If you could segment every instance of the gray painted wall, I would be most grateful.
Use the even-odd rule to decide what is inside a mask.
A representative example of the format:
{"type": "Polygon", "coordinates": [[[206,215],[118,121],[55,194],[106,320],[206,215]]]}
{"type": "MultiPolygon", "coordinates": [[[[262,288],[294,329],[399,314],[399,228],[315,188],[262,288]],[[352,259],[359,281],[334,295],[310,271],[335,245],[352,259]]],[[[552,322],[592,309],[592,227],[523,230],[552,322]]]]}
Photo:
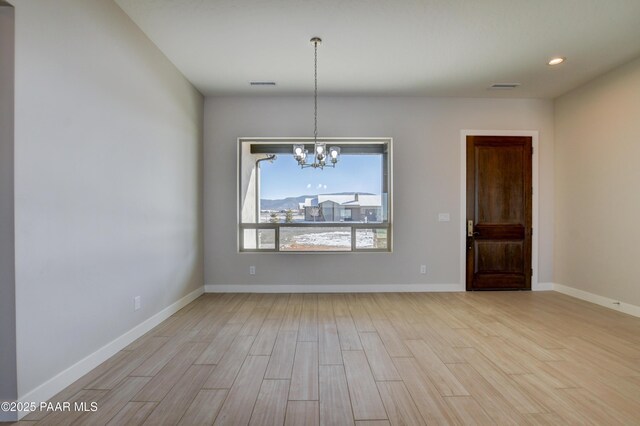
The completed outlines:
{"type": "Polygon", "coordinates": [[[16,269],[18,388],[21,397],[203,284],[201,174],[203,98],[114,2],[94,0],[22,0],[16,6],[16,269]],[[142,296],[142,309],[133,311],[133,296],[142,296]]]}
{"type": "MultiPolygon", "coordinates": [[[[236,253],[236,182],[237,176],[236,141],[237,137],[308,136],[313,132],[313,99],[305,97],[212,97],[205,101],[205,283],[222,285],[247,284],[455,284],[460,282],[459,262],[460,228],[460,133],[461,129],[520,130],[540,130],[540,219],[539,282],[550,282],[553,275],[553,181],[554,165],[553,104],[551,100],[436,98],[320,97],[319,102],[319,134],[324,137],[393,136],[394,253],[300,255],[296,254],[236,253]],[[450,212],[451,222],[437,222],[438,212],[450,212]],[[427,264],[428,275],[419,275],[419,264],[427,264]],[[249,275],[249,265],[256,265],[256,276],[249,275]]],[[[316,170],[307,170],[311,173],[323,173],[316,170]]]]}
{"type": "Polygon", "coordinates": [[[590,82],[556,100],[556,193],[555,282],[640,307],[640,281],[637,270],[640,229],[637,224],[640,216],[640,168],[637,163],[640,156],[640,58],[590,82]]]}
{"type": "Polygon", "coordinates": [[[16,369],[15,291],[14,220],[14,8],[5,2],[0,1],[0,400],[15,400],[17,396],[16,369]]]}

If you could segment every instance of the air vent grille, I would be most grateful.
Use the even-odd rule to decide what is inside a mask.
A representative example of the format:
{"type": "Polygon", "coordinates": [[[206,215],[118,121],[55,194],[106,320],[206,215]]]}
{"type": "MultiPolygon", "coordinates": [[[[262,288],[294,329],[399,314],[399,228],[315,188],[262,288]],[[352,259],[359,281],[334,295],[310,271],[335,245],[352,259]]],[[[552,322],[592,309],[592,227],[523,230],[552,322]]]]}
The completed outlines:
{"type": "Polygon", "coordinates": [[[276,84],[275,82],[271,81],[251,81],[250,84],[252,86],[275,86],[276,84]]]}
{"type": "Polygon", "coordinates": [[[521,83],[495,83],[490,86],[490,89],[496,89],[501,90],[499,89],[506,90],[513,89],[521,85],[519,84],[521,83]]]}

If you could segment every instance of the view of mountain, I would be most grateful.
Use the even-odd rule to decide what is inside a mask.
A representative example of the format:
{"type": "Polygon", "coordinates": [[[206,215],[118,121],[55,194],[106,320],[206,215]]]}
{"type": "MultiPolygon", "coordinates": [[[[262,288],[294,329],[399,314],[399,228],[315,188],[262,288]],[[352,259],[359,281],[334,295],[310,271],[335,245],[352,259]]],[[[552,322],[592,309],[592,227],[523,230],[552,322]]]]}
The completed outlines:
{"type": "Polygon", "coordinates": [[[293,210],[297,210],[300,203],[304,202],[306,198],[314,197],[314,195],[303,195],[296,197],[289,197],[282,199],[275,200],[261,199],[261,203],[260,206],[261,210],[272,210],[276,211],[292,209],[293,210]]]}
{"type": "MultiPolygon", "coordinates": [[[[269,210],[278,211],[291,209],[293,210],[297,210],[300,203],[304,202],[306,198],[312,198],[318,195],[302,195],[295,197],[289,197],[282,199],[273,200],[265,199],[261,199],[261,203],[260,206],[261,210],[269,210]]],[[[342,192],[338,193],[326,194],[327,195],[340,195],[353,194],[353,192],[342,192]]],[[[359,194],[366,195],[373,195],[375,194],[362,192],[359,194]]]]}

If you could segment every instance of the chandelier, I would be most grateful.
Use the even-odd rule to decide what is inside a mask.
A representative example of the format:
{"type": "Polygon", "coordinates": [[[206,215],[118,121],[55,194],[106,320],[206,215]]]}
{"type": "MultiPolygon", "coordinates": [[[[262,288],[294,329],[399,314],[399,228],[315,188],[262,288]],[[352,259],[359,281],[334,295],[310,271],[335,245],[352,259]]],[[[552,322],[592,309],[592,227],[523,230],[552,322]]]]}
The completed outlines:
{"type": "Polygon", "coordinates": [[[325,143],[318,142],[317,135],[317,95],[318,91],[317,66],[317,50],[318,46],[323,41],[318,37],[313,37],[310,41],[314,46],[314,139],[313,162],[307,164],[308,151],[303,144],[299,144],[293,145],[293,155],[298,164],[302,168],[306,168],[310,167],[315,168],[334,167],[338,161],[340,153],[340,148],[335,146],[330,147],[328,151],[325,143]]]}

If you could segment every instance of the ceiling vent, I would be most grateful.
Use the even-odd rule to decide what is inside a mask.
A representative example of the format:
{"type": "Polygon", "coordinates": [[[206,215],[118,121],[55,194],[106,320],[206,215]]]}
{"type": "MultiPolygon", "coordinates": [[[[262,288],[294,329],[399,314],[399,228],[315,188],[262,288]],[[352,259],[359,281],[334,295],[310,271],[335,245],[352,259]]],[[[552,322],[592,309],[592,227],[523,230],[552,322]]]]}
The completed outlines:
{"type": "Polygon", "coordinates": [[[276,86],[276,83],[272,81],[251,81],[250,84],[252,86],[276,86]]]}
{"type": "Polygon", "coordinates": [[[492,85],[488,88],[492,89],[503,90],[508,90],[516,88],[521,85],[519,84],[521,83],[496,83],[492,85]]]}

